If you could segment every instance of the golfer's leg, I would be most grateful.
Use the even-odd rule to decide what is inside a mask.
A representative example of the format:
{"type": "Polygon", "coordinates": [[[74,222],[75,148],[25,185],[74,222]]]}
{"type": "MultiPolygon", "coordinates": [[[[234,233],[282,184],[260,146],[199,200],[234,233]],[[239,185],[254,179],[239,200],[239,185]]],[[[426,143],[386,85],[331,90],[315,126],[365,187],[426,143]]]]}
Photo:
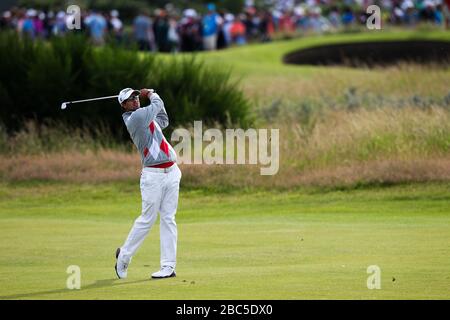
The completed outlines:
{"type": "Polygon", "coordinates": [[[177,166],[175,169],[168,173],[164,191],[162,196],[160,208],[160,234],[161,256],[161,266],[170,266],[174,268],[176,267],[177,239],[177,226],[175,221],[175,217],[177,209],[179,193],[179,187],[181,176],[181,172],[177,166]]]}
{"type": "Polygon", "coordinates": [[[160,206],[162,190],[162,173],[143,172],[141,179],[142,212],[142,214],[136,219],[132,228],[123,246],[121,247],[120,258],[129,261],[139,248],[148,234],[156,219],[158,210],[160,206]]]}

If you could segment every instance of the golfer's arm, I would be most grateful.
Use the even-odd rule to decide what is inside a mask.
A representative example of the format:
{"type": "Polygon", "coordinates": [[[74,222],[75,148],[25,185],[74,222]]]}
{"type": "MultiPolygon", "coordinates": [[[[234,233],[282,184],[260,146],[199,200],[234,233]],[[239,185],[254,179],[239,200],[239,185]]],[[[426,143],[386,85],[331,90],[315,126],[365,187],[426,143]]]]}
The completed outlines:
{"type": "Polygon", "coordinates": [[[164,104],[161,98],[155,93],[153,93],[150,97],[150,105],[147,107],[142,108],[142,110],[145,110],[146,114],[146,122],[148,123],[154,120],[156,121],[161,128],[162,129],[166,128],[168,126],[169,122],[168,116],[164,107],[164,104]]]}
{"type": "Polygon", "coordinates": [[[160,111],[156,116],[156,121],[161,128],[162,129],[166,128],[169,124],[169,120],[168,115],[163,105],[160,111]]]}

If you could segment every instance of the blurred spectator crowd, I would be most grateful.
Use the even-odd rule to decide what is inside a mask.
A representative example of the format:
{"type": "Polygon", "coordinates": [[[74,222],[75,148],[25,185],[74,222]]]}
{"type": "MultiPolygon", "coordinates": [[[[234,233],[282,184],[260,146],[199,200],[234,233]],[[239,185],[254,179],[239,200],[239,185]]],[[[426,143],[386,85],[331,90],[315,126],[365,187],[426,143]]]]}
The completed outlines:
{"type": "Polygon", "coordinates": [[[140,50],[169,52],[211,50],[221,49],[235,45],[243,45],[249,42],[267,42],[278,36],[285,37],[311,33],[321,34],[365,25],[368,17],[366,10],[369,5],[376,4],[381,8],[383,24],[414,26],[422,22],[449,28],[450,18],[450,0],[346,0],[342,1],[328,0],[264,0],[264,9],[257,9],[253,0],[246,0],[241,13],[233,14],[224,10],[217,10],[216,5],[212,3],[208,4],[202,14],[191,8],[181,10],[169,4],[162,8],[156,9],[151,13],[148,9],[143,9],[125,25],[118,11],[100,12],[89,10],[80,12],[81,29],[72,30],[67,27],[75,22],[75,17],[65,11],[45,11],[22,8],[13,8],[0,14],[0,30],[15,30],[20,34],[34,39],[39,38],[44,39],[57,36],[63,36],[70,32],[87,33],[96,45],[102,45],[107,41],[114,41],[120,44],[136,44],[140,50]]]}

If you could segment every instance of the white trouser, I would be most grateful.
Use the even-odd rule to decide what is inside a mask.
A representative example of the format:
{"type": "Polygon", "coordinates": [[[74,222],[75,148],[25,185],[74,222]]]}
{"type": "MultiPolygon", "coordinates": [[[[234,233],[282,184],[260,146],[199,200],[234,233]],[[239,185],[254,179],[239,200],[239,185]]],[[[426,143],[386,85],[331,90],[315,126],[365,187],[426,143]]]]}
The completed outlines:
{"type": "Polygon", "coordinates": [[[215,33],[214,35],[203,37],[203,44],[204,48],[203,49],[207,51],[216,50],[217,44],[217,36],[215,33]]]}
{"type": "Polygon", "coordinates": [[[177,238],[177,226],[175,220],[179,194],[179,186],[182,174],[176,163],[169,168],[164,169],[144,167],[142,171],[140,181],[140,185],[142,200],[142,213],[135,221],[133,226],[124,244],[121,248],[119,259],[129,262],[141,245],[148,234],[157,217],[157,213],[160,212],[160,226],[161,266],[170,266],[175,268],[176,264],[177,238]]]}

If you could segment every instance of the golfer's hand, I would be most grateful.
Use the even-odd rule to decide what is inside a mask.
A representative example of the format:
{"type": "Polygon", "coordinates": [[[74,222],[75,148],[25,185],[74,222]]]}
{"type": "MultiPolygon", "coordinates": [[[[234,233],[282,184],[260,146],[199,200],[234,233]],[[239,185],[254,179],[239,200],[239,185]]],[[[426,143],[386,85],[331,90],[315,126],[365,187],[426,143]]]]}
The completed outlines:
{"type": "Polygon", "coordinates": [[[146,97],[150,98],[151,94],[155,91],[152,89],[144,89],[146,88],[140,90],[140,97],[146,97]]]}

